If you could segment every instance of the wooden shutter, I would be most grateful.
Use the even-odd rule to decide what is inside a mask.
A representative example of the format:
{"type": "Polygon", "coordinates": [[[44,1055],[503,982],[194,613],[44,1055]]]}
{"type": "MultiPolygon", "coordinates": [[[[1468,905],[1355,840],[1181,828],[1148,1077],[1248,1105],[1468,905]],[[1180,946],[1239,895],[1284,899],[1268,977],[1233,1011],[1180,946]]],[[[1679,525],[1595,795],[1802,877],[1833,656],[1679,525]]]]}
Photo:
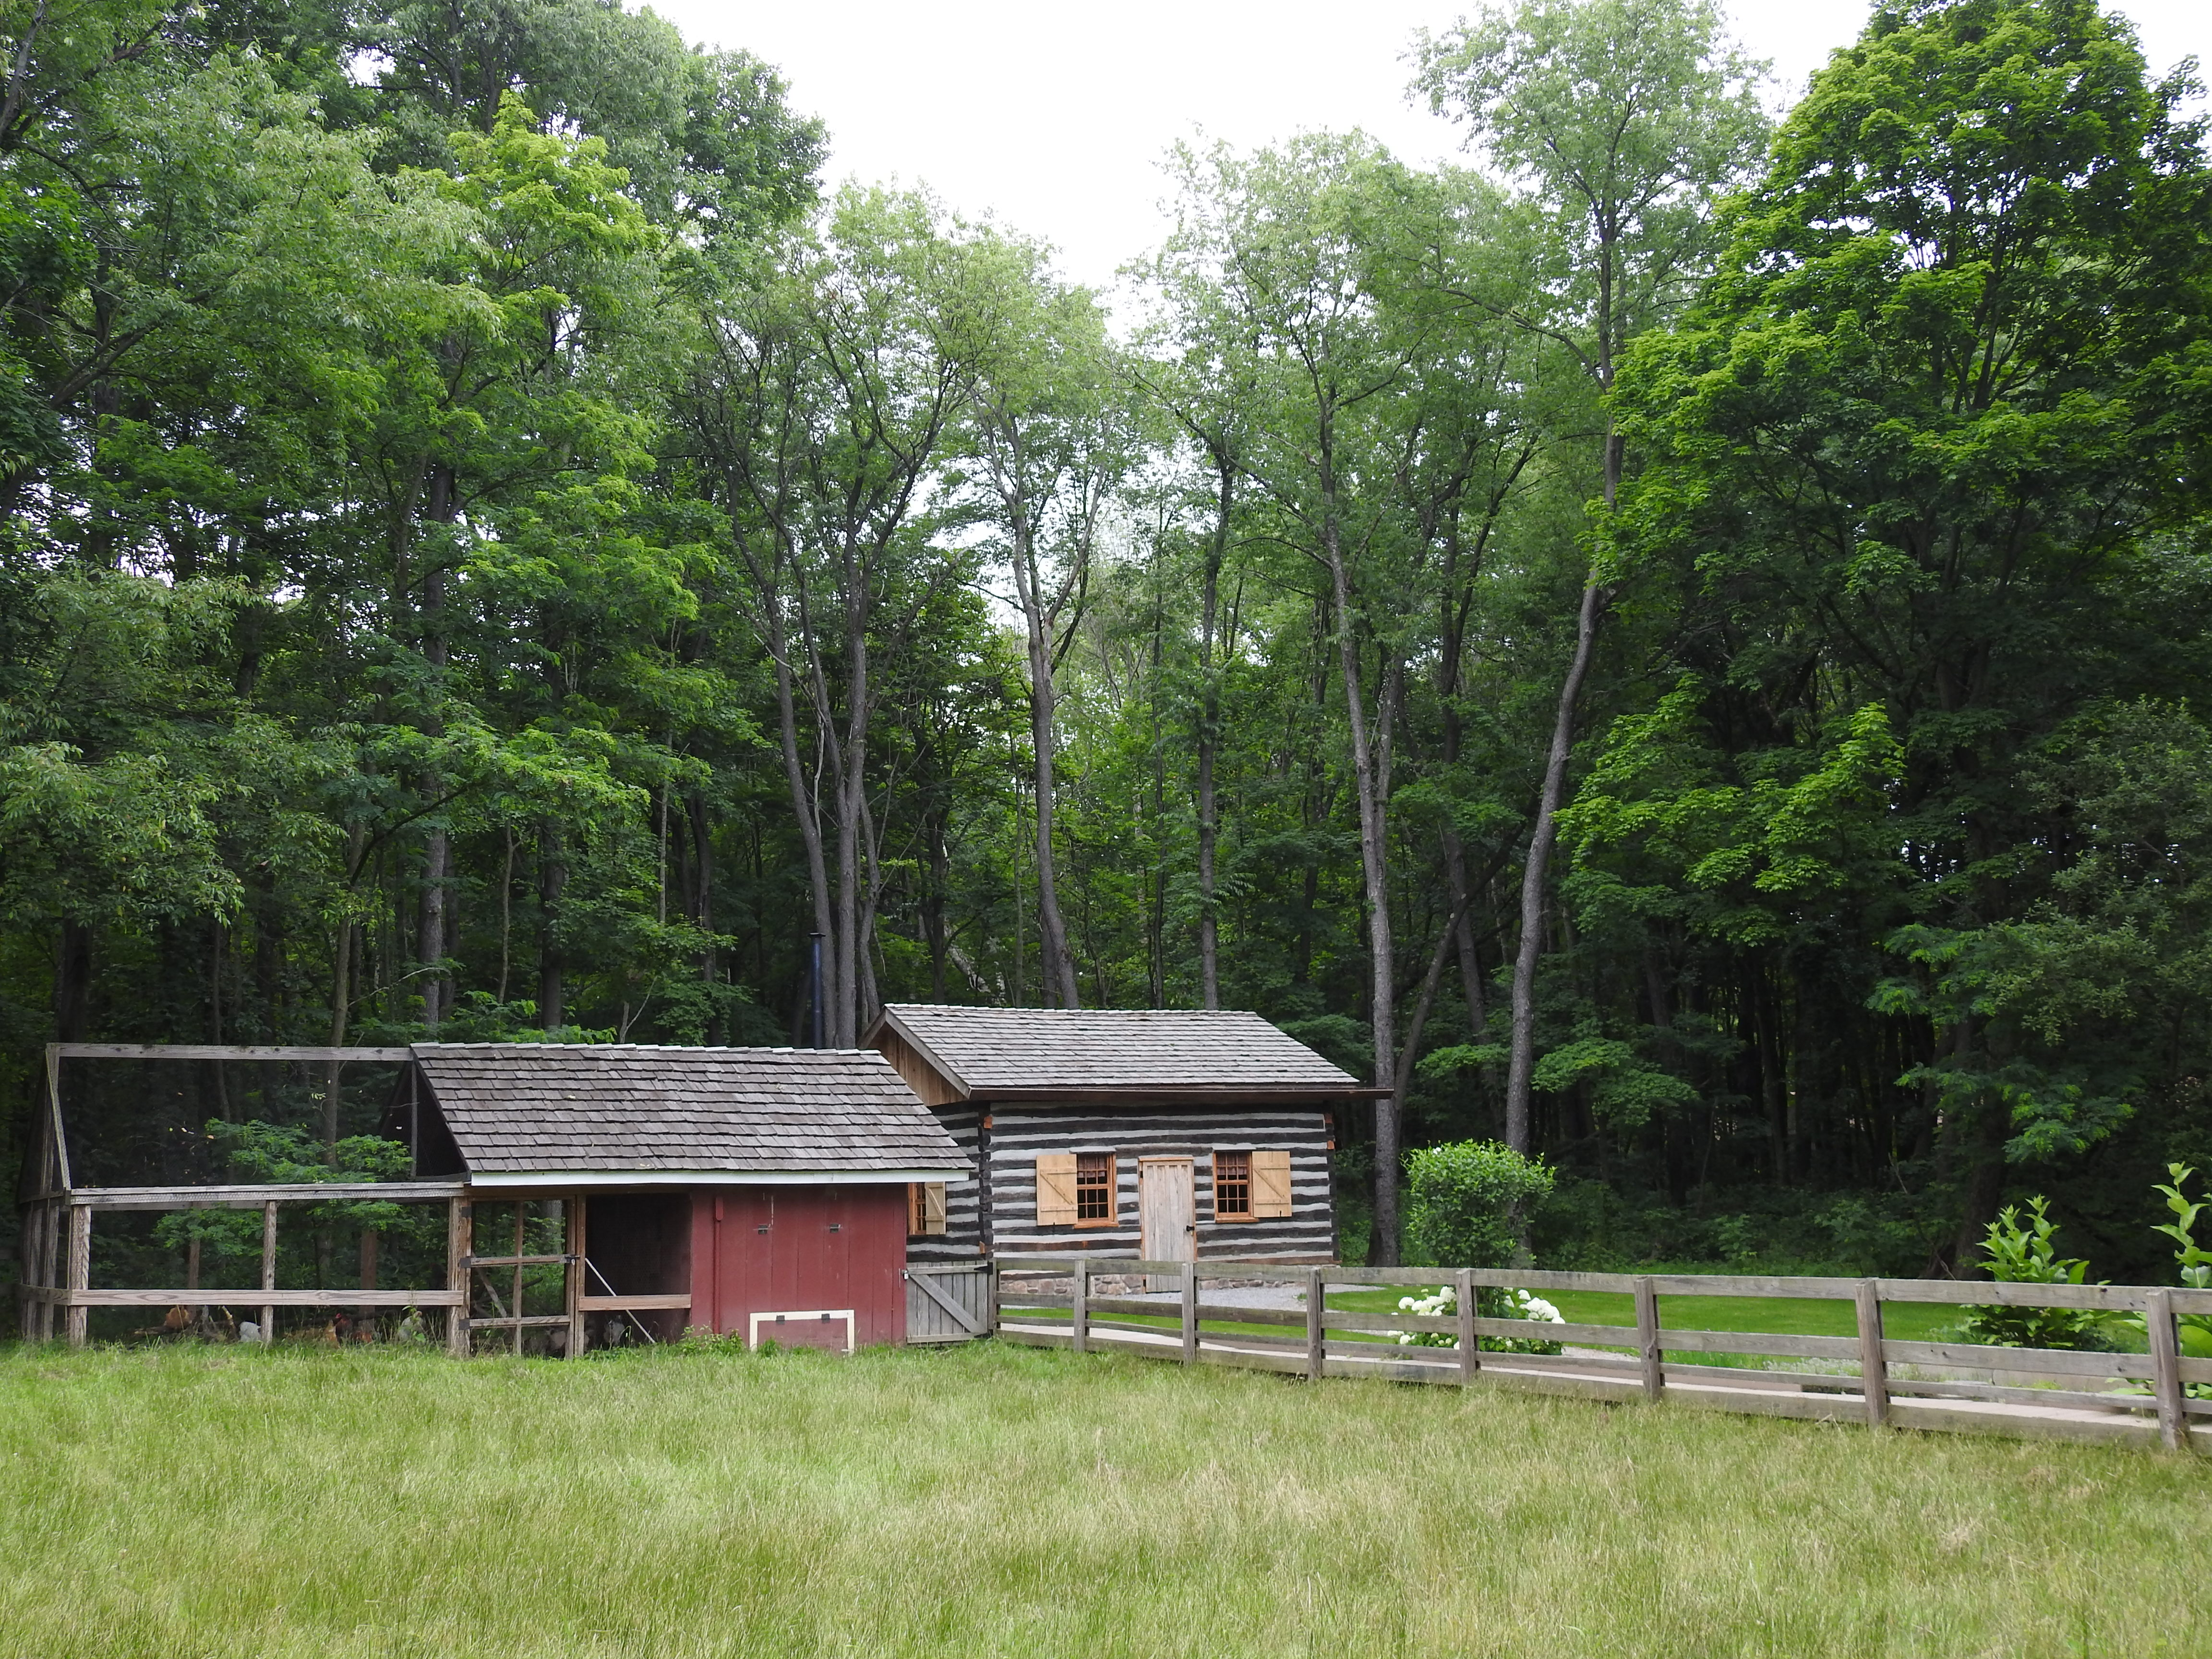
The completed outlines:
{"type": "Polygon", "coordinates": [[[1077,1156],[1072,1153],[1040,1155],[1036,1161],[1036,1224],[1040,1225],[1073,1225],[1077,1218],[1076,1192],[1077,1156]]]}
{"type": "Polygon", "coordinates": [[[921,1183],[921,1211],[920,1232],[925,1235],[941,1236],[947,1232],[946,1219],[945,1182],[921,1183]]]}
{"type": "Polygon", "coordinates": [[[1285,1150],[1255,1150],[1250,1155],[1251,1188],[1251,1214],[1254,1219],[1285,1218],[1292,1215],[1291,1154],[1285,1150]]]}

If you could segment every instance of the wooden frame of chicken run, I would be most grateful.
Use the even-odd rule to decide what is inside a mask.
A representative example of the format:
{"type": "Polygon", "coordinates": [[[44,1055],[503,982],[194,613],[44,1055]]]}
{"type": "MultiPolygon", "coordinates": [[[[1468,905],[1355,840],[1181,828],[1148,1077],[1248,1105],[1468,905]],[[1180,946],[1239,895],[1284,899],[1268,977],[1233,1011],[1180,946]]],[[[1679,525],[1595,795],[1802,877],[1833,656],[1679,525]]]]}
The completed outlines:
{"type": "Polygon", "coordinates": [[[693,1323],[793,1340],[904,1341],[916,1290],[945,1299],[937,1281],[916,1288],[902,1259],[909,1184],[965,1175],[969,1164],[883,1059],[871,1051],[655,1049],[631,1045],[418,1045],[411,1048],[68,1043],[48,1045],[42,1142],[23,1211],[19,1328],[27,1339],[85,1343],[92,1309],[181,1309],[189,1322],[216,1305],[258,1310],[260,1340],[273,1338],[280,1310],[326,1310],[335,1317],[402,1310],[442,1315],[444,1346],[459,1357],[485,1346],[579,1356],[599,1337],[664,1339],[693,1323]],[[64,1060],[282,1061],[319,1065],[334,1087],[339,1066],[356,1061],[406,1066],[385,1125],[407,1141],[416,1179],[371,1182],[91,1187],[73,1181],[60,1085],[64,1060]],[[279,1218],[284,1206],[350,1201],[446,1206],[446,1261],[441,1286],[380,1287],[373,1235],[365,1235],[359,1288],[277,1289],[279,1218]],[[91,1237],[100,1212],[261,1211],[259,1287],[203,1287],[193,1249],[181,1287],[94,1288],[91,1237]],[[511,1210],[513,1234],[478,1254],[479,1209],[511,1210]],[[610,1255],[586,1256],[586,1229],[595,1201],[608,1207],[610,1255]],[[532,1312],[524,1297],[527,1275],[541,1310],[551,1303],[545,1270],[558,1268],[559,1311],[532,1312]],[[794,1322],[835,1303],[841,1319],[834,1334],[794,1322]],[[560,1226],[559,1249],[528,1222],[532,1208],[560,1226]]]}

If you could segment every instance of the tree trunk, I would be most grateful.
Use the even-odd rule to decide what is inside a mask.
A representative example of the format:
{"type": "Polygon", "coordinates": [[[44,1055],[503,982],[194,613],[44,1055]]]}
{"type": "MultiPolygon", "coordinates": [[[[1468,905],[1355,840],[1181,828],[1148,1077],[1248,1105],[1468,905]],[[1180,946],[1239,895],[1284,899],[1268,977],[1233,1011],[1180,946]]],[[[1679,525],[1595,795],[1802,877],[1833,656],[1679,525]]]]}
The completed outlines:
{"type": "Polygon", "coordinates": [[[1075,972],[1057,896],[1054,834],[1055,775],[1056,703],[1051,637],[1052,618],[1048,617],[1024,510],[1017,496],[1009,508],[1016,541],[1012,560],[1018,602],[1025,621],[1036,802],[1035,837],[1042,994],[1046,1005],[1073,1009],[1080,1006],[1075,972]]]}
{"type": "Polygon", "coordinates": [[[561,827],[556,820],[544,818],[538,825],[538,878],[540,916],[538,1001],[541,1028],[550,1032],[557,1030],[564,1023],[564,969],[557,933],[560,907],[567,878],[561,827]]]}
{"type": "Polygon", "coordinates": [[[1218,825],[1215,775],[1220,718],[1216,653],[1219,577],[1224,563],[1231,526],[1236,472],[1224,451],[1215,449],[1218,483],[1217,521],[1205,564],[1201,609],[1201,688],[1196,762],[1197,771],[1199,919],[1202,1007],[1211,1011],[1219,1007],[1218,916],[1216,908],[1218,825]]]}
{"type": "Polygon", "coordinates": [[[1370,946],[1371,981],[1370,1008],[1375,1085],[1389,1092],[1375,1103],[1375,1207],[1367,1265],[1396,1266],[1399,1259],[1399,1176],[1401,1101],[1397,1088],[1395,1006],[1395,957],[1387,870],[1389,732],[1394,712],[1391,675],[1386,674],[1373,735],[1367,724],[1350,581],[1334,513],[1324,519],[1323,539],[1336,614],[1338,653],[1352,744],[1370,946]]]}
{"type": "MultiPolygon", "coordinates": [[[[449,1008],[451,991],[441,966],[449,952],[448,900],[451,856],[449,831],[442,821],[434,818],[424,834],[424,866],[418,913],[417,946],[424,1025],[434,1034],[449,1008]]],[[[439,557],[434,556],[423,572],[421,621],[423,658],[433,671],[433,683],[442,679],[449,656],[445,616],[446,570],[439,557]]],[[[424,515],[429,522],[449,526],[458,517],[459,505],[452,468],[440,464],[432,468],[424,515]]],[[[434,739],[443,735],[443,719],[434,709],[422,720],[425,735],[434,739]]],[[[434,770],[421,781],[424,793],[434,795],[443,787],[443,778],[434,770]]]]}
{"type": "Polygon", "coordinates": [[[1610,596],[1607,589],[1591,583],[1583,591],[1579,614],[1576,650],[1559,698],[1543,784],[1522,876],[1520,934],[1513,973],[1510,1044],[1506,1104],[1506,1145],[1524,1155],[1529,1151],[1529,1112],[1534,1041],[1534,981],[1542,949],[1542,917],[1549,858],[1574,735],[1575,708],[1589,667],[1599,624],[1610,596]]]}

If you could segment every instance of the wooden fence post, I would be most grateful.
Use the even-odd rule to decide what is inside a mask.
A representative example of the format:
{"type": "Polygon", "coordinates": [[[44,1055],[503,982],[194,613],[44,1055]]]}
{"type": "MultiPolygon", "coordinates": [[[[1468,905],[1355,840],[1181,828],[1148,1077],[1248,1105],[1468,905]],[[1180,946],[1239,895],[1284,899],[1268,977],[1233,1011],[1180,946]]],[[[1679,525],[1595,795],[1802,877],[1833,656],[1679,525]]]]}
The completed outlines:
{"type": "MultiPolygon", "coordinates": [[[[263,1206],[263,1234],[261,1255],[261,1288],[266,1291],[276,1289],[276,1274],[278,1206],[275,1200],[267,1200],[263,1206]]],[[[264,1344],[273,1344],[275,1329],[276,1310],[273,1304],[264,1304],[260,1308],[262,1340],[264,1344]]]]}
{"type": "Polygon", "coordinates": [[[472,1251],[472,1213],[471,1201],[464,1197],[449,1200],[447,1289],[460,1292],[459,1304],[448,1310],[447,1351],[456,1358],[467,1358],[471,1352],[470,1307],[473,1278],[470,1260],[472,1251]]]}
{"type": "Polygon", "coordinates": [[[1325,1328],[1324,1325],[1326,1273],[1322,1267],[1309,1268],[1306,1297],[1307,1351],[1306,1375],[1309,1381],[1318,1382],[1323,1377],[1325,1366],[1325,1328]]]}
{"type": "Polygon", "coordinates": [[[2179,1351],[2170,1291],[2157,1287],[2148,1292],[2145,1313],[2148,1352],[2153,1370],[2152,1381],[2161,1443],[2167,1449],[2181,1449],[2188,1444],[2187,1424],[2183,1410],[2184,1394],[2179,1370],[2179,1351]]]}
{"type": "Polygon", "coordinates": [[[1198,1285],[1197,1264],[1194,1260],[1185,1263],[1182,1295],[1182,1358],[1188,1365],[1196,1362],[1198,1348],[1198,1285]]]}
{"type": "Polygon", "coordinates": [[[1458,1325],[1457,1337],[1461,1382],[1463,1387],[1474,1383],[1480,1368],[1480,1353],[1474,1323],[1476,1299],[1471,1269],[1461,1268],[1455,1274],[1455,1289],[1458,1325]]]}
{"type": "Polygon", "coordinates": [[[1664,1385],[1656,1293],[1650,1276],[1638,1277],[1634,1290],[1636,1317],[1644,1394],[1647,1400],[1656,1401],[1662,1397],[1664,1385]]]}
{"type": "Polygon", "coordinates": [[[1882,1321],[1877,1280],[1867,1278],[1858,1281],[1854,1293],[1866,1421],[1871,1430],[1885,1426],[1889,1413],[1882,1321]]]}
{"type": "Polygon", "coordinates": [[[1087,1307],[1091,1265],[1087,1258],[1079,1258],[1074,1266],[1072,1276],[1071,1352],[1081,1353],[1087,1352],[1089,1316],[1087,1307]]]}
{"type": "MultiPolygon", "coordinates": [[[[68,1212],[67,1285],[71,1291],[81,1291],[89,1287],[89,1250],[92,1214],[88,1206],[71,1206],[68,1212]]],[[[73,1348],[82,1348],[87,1341],[88,1308],[73,1304],[66,1311],[65,1327],[68,1343],[73,1348]]]]}
{"type": "Polygon", "coordinates": [[[1000,1318],[1000,1291],[999,1263],[995,1258],[987,1258],[984,1263],[987,1272],[987,1334],[995,1334],[999,1328],[1000,1318]]]}

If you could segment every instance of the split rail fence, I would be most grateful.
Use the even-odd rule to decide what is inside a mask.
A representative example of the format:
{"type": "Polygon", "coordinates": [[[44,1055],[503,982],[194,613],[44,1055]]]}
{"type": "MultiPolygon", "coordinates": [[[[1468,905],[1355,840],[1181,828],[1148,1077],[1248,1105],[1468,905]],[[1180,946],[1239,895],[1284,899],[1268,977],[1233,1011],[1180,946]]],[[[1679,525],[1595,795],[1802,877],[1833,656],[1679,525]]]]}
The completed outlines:
{"type": "Polygon", "coordinates": [[[1000,1340],[1305,1376],[1354,1376],[1462,1387],[1486,1384],[1607,1401],[1636,1400],[1813,1420],[2109,1442],[2136,1442],[2212,1452],[2212,1399],[2191,1398],[2191,1385],[2212,1384],[2212,1361],[2179,1352],[2176,1316],[2212,1314],[2212,1291],[2136,1286],[2004,1284],[1913,1279],[1617,1274],[1508,1270],[1273,1266],[1235,1261],[1188,1263],[1027,1255],[1000,1260],[992,1303],[1000,1340]],[[1882,1307],[1894,1303],[2085,1309],[2143,1317],[2147,1353],[2094,1352],[1895,1340],[1884,1333],[1882,1307]],[[1852,1306],[1855,1335],[1826,1336],[1665,1328],[1661,1320],[1662,1297],[1830,1298],[1852,1306]],[[1635,1324],[1544,1323],[1481,1316],[1474,1291],[1484,1287],[1624,1293],[1633,1298],[1635,1324]],[[1329,1308],[1332,1291],[1453,1285],[1456,1312],[1445,1317],[1329,1308]],[[1223,1280],[1297,1286],[1302,1308],[1254,1306],[1224,1297],[1223,1280]],[[1097,1293],[1096,1277],[1176,1284],[1174,1306],[1154,1296],[1097,1293]],[[1697,1355],[1751,1356],[1819,1363],[1814,1371],[1698,1364],[1697,1355]],[[1535,1337],[1564,1345],[1558,1356],[1484,1350],[1480,1343],[1535,1337]],[[1395,1346],[1401,1333],[1452,1339],[1450,1347],[1395,1346]],[[1279,1335],[1223,1329],[1229,1325],[1287,1328],[1279,1335]]]}

